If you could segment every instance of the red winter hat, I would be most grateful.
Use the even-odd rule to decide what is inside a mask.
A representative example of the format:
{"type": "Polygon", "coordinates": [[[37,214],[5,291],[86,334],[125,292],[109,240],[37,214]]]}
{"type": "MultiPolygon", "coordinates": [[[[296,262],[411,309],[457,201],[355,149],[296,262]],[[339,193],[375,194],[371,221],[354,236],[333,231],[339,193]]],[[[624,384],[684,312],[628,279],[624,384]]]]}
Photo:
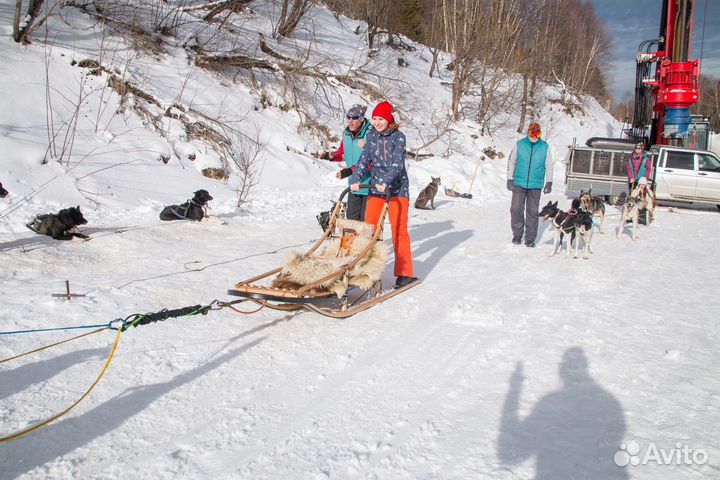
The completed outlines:
{"type": "Polygon", "coordinates": [[[396,123],[392,114],[393,108],[391,104],[387,101],[383,101],[376,106],[372,113],[372,117],[382,117],[390,123],[396,123]]]}

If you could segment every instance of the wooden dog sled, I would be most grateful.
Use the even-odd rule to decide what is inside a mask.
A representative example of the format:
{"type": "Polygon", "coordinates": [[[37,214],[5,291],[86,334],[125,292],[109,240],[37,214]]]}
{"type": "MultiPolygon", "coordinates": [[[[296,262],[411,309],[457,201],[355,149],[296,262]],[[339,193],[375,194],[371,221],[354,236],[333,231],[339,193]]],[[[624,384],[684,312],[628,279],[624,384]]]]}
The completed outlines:
{"type": "Polygon", "coordinates": [[[389,193],[380,217],[376,225],[344,218],[343,198],[351,191],[346,187],[331,211],[329,225],[320,239],[305,254],[295,254],[288,258],[285,265],[238,283],[227,293],[231,295],[243,297],[248,301],[276,310],[291,311],[305,308],[330,317],[345,318],[365,310],[385,300],[401,293],[419,284],[420,279],[400,288],[383,290],[381,279],[386,264],[387,248],[382,240],[383,225],[388,209],[389,193]],[[255,284],[260,281],[267,282],[263,285],[255,284]]]}

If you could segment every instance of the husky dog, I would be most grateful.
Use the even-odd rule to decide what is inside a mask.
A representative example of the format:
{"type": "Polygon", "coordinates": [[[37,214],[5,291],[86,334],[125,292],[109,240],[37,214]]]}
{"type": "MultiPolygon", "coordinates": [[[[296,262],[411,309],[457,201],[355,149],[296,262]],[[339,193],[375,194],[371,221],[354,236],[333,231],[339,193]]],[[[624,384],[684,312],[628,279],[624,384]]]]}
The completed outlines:
{"type": "Polygon", "coordinates": [[[558,209],[558,202],[554,202],[549,201],[538,214],[544,221],[552,218],[552,225],[554,229],[554,238],[552,251],[548,256],[553,256],[558,252],[562,245],[562,240],[564,235],[568,235],[568,241],[566,245],[567,257],[570,257],[572,245],[576,235],[574,220],[581,202],[577,199],[572,201],[571,209],[567,212],[558,209]]]}
{"type": "MultiPolygon", "coordinates": [[[[646,202],[646,209],[648,216],[647,221],[641,218],[640,223],[645,224],[653,220],[655,205],[656,207],[655,193],[652,189],[647,187],[647,181],[641,178],[638,186],[631,192],[631,196],[635,197],[646,202]]],[[[645,210],[639,212],[639,215],[644,214],[645,210]]]]}
{"type": "Polygon", "coordinates": [[[441,183],[441,177],[431,177],[432,181],[421,191],[416,200],[414,206],[418,209],[427,209],[427,203],[430,202],[431,208],[435,210],[434,202],[434,198],[436,194],[441,183]]]}
{"type": "Polygon", "coordinates": [[[647,201],[635,196],[629,196],[623,206],[620,221],[616,234],[616,238],[619,238],[620,233],[622,232],[627,221],[633,221],[632,239],[634,240],[638,239],[637,230],[639,219],[640,210],[645,209],[649,205],[647,201]]]}
{"type": "Polygon", "coordinates": [[[586,192],[581,189],[580,196],[580,209],[593,215],[600,215],[599,233],[604,233],[603,227],[605,216],[605,208],[603,200],[598,197],[592,197],[591,189],[586,192]]]}
{"type": "Polygon", "coordinates": [[[2,183],[0,183],[0,198],[3,198],[7,196],[9,192],[2,186],[2,183]]]}
{"type": "Polygon", "coordinates": [[[578,258],[578,253],[580,241],[582,238],[584,246],[583,258],[588,260],[588,253],[592,253],[590,246],[593,233],[592,229],[593,225],[593,215],[589,211],[579,210],[574,219],[575,231],[577,238],[575,242],[575,249],[574,258],[578,258]]]}
{"type": "Polygon", "coordinates": [[[201,221],[206,215],[205,211],[207,202],[214,199],[206,190],[202,189],[195,192],[193,198],[179,205],[171,205],[164,207],[159,216],[162,221],[178,220],[192,220],[201,221]]]}
{"type": "Polygon", "coordinates": [[[57,214],[44,214],[38,215],[30,222],[26,226],[31,230],[39,234],[48,235],[57,240],[69,240],[75,237],[86,239],[90,237],[76,231],[76,226],[87,224],[87,221],[80,210],[79,206],[60,210],[57,214]]]}

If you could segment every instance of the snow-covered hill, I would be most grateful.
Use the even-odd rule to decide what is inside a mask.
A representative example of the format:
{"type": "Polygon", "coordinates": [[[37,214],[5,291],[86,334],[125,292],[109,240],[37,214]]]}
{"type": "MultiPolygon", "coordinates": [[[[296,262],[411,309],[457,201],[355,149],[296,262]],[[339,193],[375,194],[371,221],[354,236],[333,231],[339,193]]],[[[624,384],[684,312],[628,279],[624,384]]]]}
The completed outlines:
{"type": "MultiPolygon", "coordinates": [[[[504,159],[479,159],[486,146],[507,155],[516,139],[517,112],[507,112],[491,136],[478,136],[478,125],[466,119],[424,150],[436,157],[408,162],[412,197],[435,175],[457,191],[474,193],[472,201],[437,195],[437,211],[412,211],[410,224],[415,270],[425,283],[349,320],[335,321],[307,312],[292,314],[264,310],[251,316],[224,309],[136,328],[123,333],[107,373],[84,401],[56,422],[26,436],[0,444],[0,478],[40,478],[447,479],[596,478],[680,479],[713,478],[719,470],[718,334],[713,287],[720,255],[711,247],[720,231],[716,210],[660,207],[653,226],[641,228],[639,241],[614,237],[619,212],[610,207],[605,236],[596,232],[590,261],[548,257],[552,232],[542,223],[538,249],[511,246],[504,159]],[[689,461],[675,461],[674,452],[692,449],[689,461]],[[652,462],[653,447],[673,458],[652,462]]],[[[315,152],[333,144],[299,126],[309,120],[284,109],[282,84],[257,87],[194,66],[188,59],[183,30],[157,54],[137,53],[74,8],[51,22],[48,41],[20,47],[9,39],[13,1],[2,0],[0,131],[0,181],[12,194],[0,202],[0,332],[101,324],[136,313],[228,300],[226,290],[236,282],[278,266],[287,251],[304,249],[321,233],[314,217],[337,197],[344,184],[333,177],[337,167],[287,149],[315,152]],[[204,177],[202,169],[222,166],[222,152],[186,129],[199,123],[216,127],[239,145],[249,138],[260,140],[259,181],[245,206],[236,209],[238,172],[223,181],[204,177]],[[59,242],[33,234],[23,226],[32,216],[79,204],[88,220],[89,242],[59,242]],[[161,206],[183,201],[200,187],[212,192],[211,213],[225,223],[158,222],[161,206]],[[128,96],[125,103],[106,83],[113,73],[157,101],[128,96]],[[102,57],[100,76],[72,63],[102,57]],[[64,292],[66,279],[77,296],[71,302],[50,295],[64,292]]],[[[440,79],[427,76],[429,53],[421,46],[401,52],[384,47],[370,61],[355,22],[316,7],[300,32],[321,32],[270,45],[281,53],[312,48],[312,66],[323,71],[328,91],[313,97],[314,121],[339,135],[346,106],[377,101],[336,81],[350,71],[388,92],[412,149],[432,138],[449,103],[448,72],[440,79]]],[[[100,373],[115,336],[107,331],[0,364],[0,414],[3,437],[61,412],[81,396],[100,373]]],[[[542,198],[565,204],[562,158],[571,139],[610,135],[618,125],[591,99],[584,99],[583,112],[568,116],[556,102],[541,103],[538,119],[558,161],[553,194],[542,198]]],[[[0,361],[89,330],[0,335],[0,361]]],[[[255,43],[260,32],[270,42],[272,5],[257,2],[249,18],[238,17],[237,30],[255,43]]],[[[546,85],[540,97],[553,100],[559,93],[546,85]]]]}

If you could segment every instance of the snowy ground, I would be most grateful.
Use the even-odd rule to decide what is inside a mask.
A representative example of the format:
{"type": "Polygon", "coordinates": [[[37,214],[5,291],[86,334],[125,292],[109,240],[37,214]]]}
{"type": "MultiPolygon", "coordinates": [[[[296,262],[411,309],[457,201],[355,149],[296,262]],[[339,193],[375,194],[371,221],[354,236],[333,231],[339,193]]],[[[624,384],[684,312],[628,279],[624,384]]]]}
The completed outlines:
{"type": "MultiPolygon", "coordinates": [[[[720,257],[707,246],[720,232],[715,211],[661,209],[653,226],[641,230],[638,242],[612,236],[618,213],[608,218],[608,234],[595,236],[591,260],[548,257],[552,232],[544,229],[538,249],[510,245],[506,199],[486,203],[441,198],[436,211],[413,214],[410,230],[416,271],[426,281],[406,294],[344,321],[332,320],[310,313],[284,314],[268,310],[246,317],[227,310],[141,327],[126,332],[107,374],[89,399],[60,421],[25,437],[0,446],[3,478],[310,478],[533,478],[535,455],[549,462],[535,478],[555,478],[570,465],[594,478],[714,478],[718,465],[718,325],[710,284],[720,257]],[[644,449],[651,442],[669,451],[678,443],[707,451],[710,461],[702,466],[679,465],[616,467],[611,458],[621,445],[610,440],[638,442],[644,449]],[[519,413],[527,416],[545,396],[561,394],[561,400],[500,444],[510,379],[518,361],[524,368],[519,413]],[[563,385],[558,370],[566,350],[581,348],[589,362],[589,378],[563,385]],[[606,401],[585,398],[584,388],[603,389],[606,401]],[[531,457],[512,459],[526,449],[531,457]]],[[[228,299],[224,291],[234,283],[275,266],[283,255],[266,253],[318,237],[313,208],[297,208],[297,223],[250,218],[227,218],[228,225],[149,222],[118,234],[115,223],[85,229],[95,237],[91,242],[59,243],[27,233],[12,242],[3,234],[3,324],[15,329],[102,323],[129,314],[228,299]],[[63,290],[63,278],[83,297],[67,302],[49,296],[63,290]]],[[[2,415],[4,433],[14,432],[69,405],[90,385],[105,359],[114,334],[102,333],[2,365],[2,415]]],[[[0,346],[2,358],[64,338],[66,334],[7,335],[0,346]]]]}
{"type": "MultiPolygon", "coordinates": [[[[477,125],[458,123],[453,155],[409,163],[412,198],[435,175],[460,192],[468,191],[477,166],[472,201],[437,195],[435,211],[412,211],[410,225],[415,271],[425,282],[408,292],[346,320],[333,320],[308,312],[288,314],[267,310],[244,316],[226,309],[135,328],[124,333],[108,370],[90,396],[57,422],[0,446],[0,478],[43,479],[220,479],[661,479],[685,480],[720,477],[720,387],[716,290],[720,215],[715,208],[658,208],[654,225],[640,228],[640,240],[631,241],[629,228],[615,240],[619,211],[609,206],[604,235],[595,232],[590,260],[548,257],[553,237],[548,224],[541,224],[538,248],[511,245],[504,160],[477,161],[480,149],[493,144],[505,155],[518,136],[511,121],[493,137],[471,137],[477,125]]],[[[334,178],[336,167],[287,152],[285,145],[304,146],[295,118],[273,109],[254,111],[252,94],[239,85],[231,91],[202,70],[188,74],[186,57],[134,58],[132,67],[150,74],[142,84],[165,102],[174,99],[178,85],[193,85],[195,108],[222,108],[264,127],[266,149],[261,180],[247,206],[236,209],[232,177],[226,184],[200,176],[198,164],[212,159],[158,161],[159,153],[198,147],[150,133],[133,114],[112,115],[117,98],[106,92],[107,116],[97,121],[98,96],[88,96],[88,115],[80,120],[73,154],[66,163],[39,164],[47,145],[44,84],[46,60],[58,89],[69,97],[81,76],[68,59],[92,54],[92,30],[62,30],[50,52],[39,45],[20,47],[9,41],[10,0],[4,0],[0,10],[5,36],[0,45],[2,89],[14,93],[0,97],[0,180],[12,193],[0,203],[0,332],[99,324],[138,313],[232,299],[225,292],[236,283],[279,265],[287,251],[305,249],[322,233],[314,218],[343,188],[334,178]],[[23,226],[33,215],[79,204],[89,221],[82,229],[92,240],[60,242],[33,234],[23,226]],[[214,223],[161,222],[156,218],[163,205],[182,202],[200,187],[211,191],[214,223]],[[66,279],[78,297],[69,301],[50,296],[64,291],[66,279]]],[[[0,364],[0,438],[35,424],[69,407],[88,389],[102,369],[115,335],[104,332],[0,364]]],[[[546,136],[557,158],[554,192],[542,199],[571,203],[564,195],[562,155],[571,139],[610,134],[614,124],[594,101],[587,101],[585,114],[568,117],[546,105],[540,108],[546,136]]],[[[89,330],[74,331],[0,335],[0,361],[89,330]]],[[[416,89],[430,112],[447,104],[448,92],[438,79],[427,80],[421,60],[412,57],[406,74],[428,83],[416,89]]],[[[356,24],[320,11],[314,19],[331,40],[318,48],[341,48],[337,41],[356,24]]],[[[408,125],[409,145],[422,143],[413,125],[408,125]]],[[[385,281],[393,282],[391,259],[385,281]]],[[[55,97],[60,125],[62,101],[55,97]]],[[[422,103],[405,97],[405,106],[422,103]]]]}

